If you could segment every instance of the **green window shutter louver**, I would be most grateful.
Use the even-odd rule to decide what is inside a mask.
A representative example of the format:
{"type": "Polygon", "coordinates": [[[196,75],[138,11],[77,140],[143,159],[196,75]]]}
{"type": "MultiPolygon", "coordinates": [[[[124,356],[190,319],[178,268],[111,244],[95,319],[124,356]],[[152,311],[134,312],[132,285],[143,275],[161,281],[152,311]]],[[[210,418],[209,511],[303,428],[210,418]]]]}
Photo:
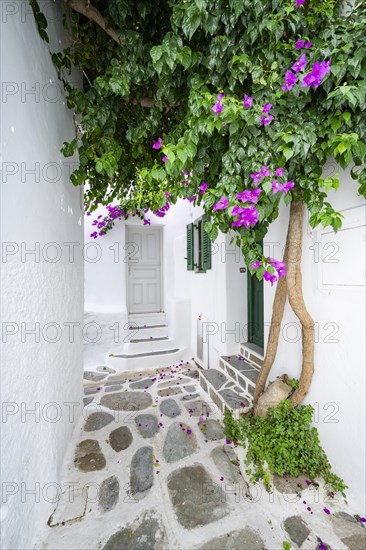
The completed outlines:
{"type": "Polygon", "coordinates": [[[205,229],[204,230],[204,225],[209,219],[208,217],[204,217],[201,224],[202,238],[201,243],[202,241],[202,271],[206,271],[211,268],[212,261],[211,258],[211,241],[205,229]]]}
{"type": "Polygon", "coordinates": [[[186,256],[187,264],[187,270],[189,271],[193,271],[194,269],[194,225],[195,224],[191,223],[186,226],[187,241],[187,258],[186,256]]]}

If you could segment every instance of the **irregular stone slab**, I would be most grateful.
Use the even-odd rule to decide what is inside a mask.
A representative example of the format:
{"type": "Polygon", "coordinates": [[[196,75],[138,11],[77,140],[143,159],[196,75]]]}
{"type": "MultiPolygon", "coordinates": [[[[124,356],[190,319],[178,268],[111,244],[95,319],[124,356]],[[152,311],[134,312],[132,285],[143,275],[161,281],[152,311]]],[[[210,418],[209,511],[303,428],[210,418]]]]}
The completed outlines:
{"type": "Polygon", "coordinates": [[[275,487],[280,493],[287,494],[299,494],[303,490],[307,488],[306,477],[302,476],[297,477],[289,476],[281,477],[275,474],[273,476],[273,482],[275,487]]]}
{"type": "Polygon", "coordinates": [[[166,461],[169,463],[175,462],[194,453],[197,448],[197,443],[196,438],[187,424],[175,422],[169,428],[165,440],[163,450],[163,455],[166,461]]]}
{"type": "Polygon", "coordinates": [[[115,370],[109,367],[105,366],[99,366],[95,369],[99,372],[105,372],[109,374],[112,374],[116,372],[115,370]]]}
{"type": "Polygon", "coordinates": [[[86,472],[100,470],[104,468],[106,464],[105,458],[100,448],[98,441],[94,440],[84,440],[78,444],[75,451],[75,455],[74,462],[77,468],[82,471],[86,472]]]}
{"type": "Polygon", "coordinates": [[[213,387],[218,390],[219,389],[227,382],[227,378],[223,372],[219,370],[215,369],[207,369],[201,373],[201,377],[202,376],[209,382],[210,382],[213,387]]]}
{"type": "Polygon", "coordinates": [[[201,400],[196,400],[198,401],[189,402],[184,404],[189,414],[195,417],[207,415],[205,414],[212,412],[212,408],[206,402],[201,400]]]}
{"type": "Polygon", "coordinates": [[[183,386],[184,390],[188,392],[189,393],[195,392],[196,390],[196,386],[194,385],[185,385],[187,386],[183,386]]]}
{"type": "Polygon", "coordinates": [[[219,395],[223,398],[226,404],[231,408],[235,410],[240,408],[241,407],[247,407],[249,406],[249,402],[247,399],[230,389],[226,389],[219,391],[219,395]]]}
{"type": "Polygon", "coordinates": [[[105,392],[112,392],[121,390],[123,386],[122,384],[115,384],[117,385],[113,385],[107,386],[105,388],[105,392]]]}
{"type": "Polygon", "coordinates": [[[107,374],[99,374],[91,371],[87,371],[85,372],[84,373],[84,379],[91,381],[99,381],[104,379],[105,377],[106,379],[107,374]]]}
{"type": "Polygon", "coordinates": [[[88,416],[84,426],[84,431],[88,432],[100,430],[102,428],[110,424],[114,419],[113,415],[110,414],[103,411],[99,411],[93,413],[88,416]]]}
{"type": "Polygon", "coordinates": [[[223,439],[225,436],[224,430],[220,423],[216,420],[208,419],[203,422],[199,422],[198,425],[205,439],[212,441],[212,440],[216,440],[223,439]]]}
{"type": "Polygon", "coordinates": [[[167,416],[171,418],[179,416],[181,414],[181,410],[174,399],[166,399],[160,403],[160,412],[167,416]]]}
{"type": "Polygon", "coordinates": [[[114,451],[119,452],[128,448],[132,442],[133,439],[132,434],[129,428],[125,426],[122,426],[112,431],[109,435],[109,443],[114,451]]]}
{"type": "Polygon", "coordinates": [[[217,521],[227,515],[229,511],[227,504],[225,502],[225,495],[222,494],[221,489],[214,481],[202,465],[195,465],[181,468],[171,473],[168,478],[167,483],[171,501],[176,515],[179,522],[183,527],[190,529],[217,521]]]}
{"type": "Polygon", "coordinates": [[[297,544],[299,548],[310,534],[310,530],[306,524],[300,516],[291,516],[284,521],[284,527],[290,538],[293,542],[297,544]]]}
{"type": "Polygon", "coordinates": [[[183,393],[181,388],[179,387],[168,387],[170,388],[163,389],[158,391],[158,395],[161,397],[165,397],[173,395],[177,395],[183,393]]]}
{"type": "Polygon", "coordinates": [[[259,534],[248,528],[227,534],[212,540],[208,543],[200,547],[200,550],[265,550],[264,544],[259,534]]]}
{"type": "Polygon", "coordinates": [[[351,515],[345,512],[336,512],[330,516],[333,526],[333,528],[337,536],[348,546],[350,550],[366,549],[366,530],[362,524],[351,515]]]}
{"type": "Polygon", "coordinates": [[[102,482],[99,492],[98,507],[103,512],[107,512],[113,509],[116,505],[119,499],[119,482],[117,476],[111,476],[102,482]]]}
{"type": "Polygon", "coordinates": [[[131,494],[133,495],[147,491],[153,484],[153,472],[152,447],[143,447],[138,449],[132,458],[130,472],[130,484],[131,494]]]}
{"type": "Polygon", "coordinates": [[[348,537],[345,537],[341,539],[344,544],[350,549],[348,550],[365,550],[366,546],[366,533],[360,533],[362,534],[355,535],[355,534],[348,537]]]}
{"type": "Polygon", "coordinates": [[[206,382],[203,376],[200,376],[200,385],[205,392],[207,393],[208,391],[208,387],[206,382]]]}
{"type": "Polygon", "coordinates": [[[154,383],[154,381],[150,378],[147,378],[133,382],[130,383],[130,388],[133,389],[147,389],[151,387],[154,383]]]}
{"type": "Polygon", "coordinates": [[[199,371],[197,370],[191,370],[189,371],[182,371],[182,375],[183,373],[185,377],[186,376],[190,378],[198,380],[199,378],[199,371]]]}
{"type": "Polygon", "coordinates": [[[173,386],[175,386],[177,382],[176,379],[172,379],[158,384],[158,388],[165,388],[173,386]]]}
{"type": "Polygon", "coordinates": [[[146,409],[152,405],[152,398],[149,393],[141,392],[122,392],[108,395],[103,395],[100,401],[101,405],[113,410],[136,411],[146,409]]]}
{"type": "Polygon", "coordinates": [[[187,401],[198,398],[199,396],[199,394],[197,393],[193,394],[185,395],[182,397],[182,400],[187,401]]]}
{"type": "Polygon", "coordinates": [[[92,396],[88,397],[83,398],[83,400],[84,408],[86,406],[93,401],[94,397],[92,396]]]}
{"type": "Polygon", "coordinates": [[[167,547],[166,540],[166,535],[163,527],[158,517],[155,516],[152,512],[148,512],[144,516],[133,523],[128,525],[117,532],[108,539],[107,543],[103,546],[103,550],[162,550],[167,547]]]}
{"type": "Polygon", "coordinates": [[[89,388],[84,388],[84,395],[89,395],[98,393],[99,389],[98,391],[97,387],[93,387],[89,388]]]}
{"type": "Polygon", "coordinates": [[[158,430],[158,421],[156,416],[151,414],[140,414],[135,417],[135,423],[138,430],[142,437],[147,438],[153,437],[158,430]]]}
{"type": "Polygon", "coordinates": [[[214,448],[211,453],[211,456],[217,468],[224,478],[226,482],[231,484],[238,483],[245,484],[247,492],[250,488],[241,475],[240,470],[238,464],[238,460],[234,450],[227,445],[221,445],[214,448]]]}

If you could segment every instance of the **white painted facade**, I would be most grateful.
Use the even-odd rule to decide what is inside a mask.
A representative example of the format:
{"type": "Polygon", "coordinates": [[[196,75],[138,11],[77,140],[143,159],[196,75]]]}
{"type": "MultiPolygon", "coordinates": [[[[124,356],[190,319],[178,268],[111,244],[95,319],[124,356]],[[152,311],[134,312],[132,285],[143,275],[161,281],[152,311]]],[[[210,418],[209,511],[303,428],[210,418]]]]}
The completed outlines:
{"type": "MultiPolygon", "coordinates": [[[[64,94],[51,59],[47,44],[41,40],[28,2],[4,2],[2,6],[1,58],[2,76],[2,177],[1,186],[2,288],[2,355],[1,378],[2,419],[1,432],[1,470],[2,484],[1,519],[2,549],[7,550],[32,548],[36,537],[53,510],[60,481],[61,466],[76,422],[81,413],[83,390],[82,383],[83,261],[81,252],[83,241],[83,200],[80,188],[74,188],[69,179],[70,168],[60,152],[63,141],[74,138],[75,130],[72,115],[66,108],[64,94]],[[71,323],[75,323],[75,337],[70,336],[71,323]]],[[[47,11],[50,21],[49,29],[53,50],[63,46],[62,18],[54,2],[49,2],[47,11]]]]}
{"type": "MultiPolygon", "coordinates": [[[[328,230],[310,230],[305,219],[302,268],[304,293],[308,308],[316,323],[315,374],[311,390],[305,402],[315,405],[314,421],[320,433],[321,441],[336,471],[350,487],[350,494],[359,504],[364,506],[364,474],[365,438],[359,434],[365,434],[365,347],[364,343],[365,323],[365,266],[364,262],[365,226],[365,202],[357,193],[357,186],[347,173],[341,173],[341,189],[330,195],[330,201],[334,207],[344,213],[344,229],[336,235],[328,230]]],[[[197,322],[199,318],[208,325],[204,325],[203,366],[217,369],[220,356],[240,353],[240,344],[247,338],[247,275],[239,270],[244,264],[239,251],[229,244],[230,237],[220,234],[212,249],[212,269],[203,274],[186,270],[186,225],[202,215],[202,210],[182,200],[162,219],[151,216],[152,224],[162,224],[164,235],[164,261],[163,278],[165,307],[170,334],[185,354],[184,358],[197,357],[197,322]]],[[[85,262],[87,320],[94,320],[103,325],[105,337],[97,344],[86,345],[86,363],[98,348],[100,360],[111,366],[117,367],[116,359],[107,355],[112,351],[122,351],[128,327],[127,318],[125,243],[125,222],[117,222],[115,228],[108,234],[95,240],[90,239],[92,215],[85,224],[86,241],[94,240],[91,248],[99,251],[100,260],[96,263],[85,262]],[[114,331],[110,328],[116,322],[127,330],[121,331],[119,343],[114,341],[114,331]],[[121,252],[117,262],[116,252],[118,248],[121,252]]],[[[277,358],[269,379],[286,372],[292,377],[298,377],[301,369],[301,348],[299,324],[287,303],[277,358]]],[[[264,241],[265,253],[281,259],[285,242],[289,210],[283,205],[278,219],[271,227],[264,241]]],[[[275,288],[265,283],[264,298],[265,346],[268,334],[275,288]]],[[[141,368],[141,361],[137,359],[129,362],[130,368],[141,368]]],[[[139,219],[127,223],[143,224],[139,219]]],[[[331,162],[326,170],[335,170],[331,162]]]]}

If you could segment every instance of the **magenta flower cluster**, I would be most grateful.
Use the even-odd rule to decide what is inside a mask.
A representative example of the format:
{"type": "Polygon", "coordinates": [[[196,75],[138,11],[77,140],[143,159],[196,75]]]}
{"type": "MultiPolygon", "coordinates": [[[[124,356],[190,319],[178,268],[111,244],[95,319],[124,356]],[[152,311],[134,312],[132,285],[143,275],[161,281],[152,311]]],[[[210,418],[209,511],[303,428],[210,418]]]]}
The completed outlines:
{"type": "Polygon", "coordinates": [[[222,100],[226,95],[225,93],[222,93],[218,94],[216,101],[212,108],[212,110],[215,114],[217,116],[221,113],[223,109],[222,100]]]}
{"type": "MultiPolygon", "coordinates": [[[[316,89],[320,84],[323,79],[330,71],[331,60],[326,61],[324,60],[320,62],[316,61],[312,66],[310,71],[302,77],[301,87],[309,87],[311,86],[316,89]]],[[[303,53],[297,61],[292,65],[291,70],[287,70],[285,74],[285,79],[281,88],[285,91],[291,90],[298,79],[298,75],[294,73],[300,73],[305,70],[307,63],[306,53],[303,53]]],[[[298,40],[296,43],[295,48],[299,50],[304,47],[307,49],[313,45],[310,41],[298,40]]]]}
{"type": "MultiPolygon", "coordinates": [[[[263,276],[264,280],[265,280],[271,283],[271,286],[273,286],[273,283],[277,281],[279,277],[286,275],[286,262],[281,262],[273,258],[268,258],[264,265],[265,269],[263,276]],[[272,273],[273,269],[277,271],[277,275],[272,273]],[[271,268],[270,270],[267,268],[271,268]]],[[[262,265],[260,261],[256,260],[251,266],[252,269],[258,269],[262,265]]]]}

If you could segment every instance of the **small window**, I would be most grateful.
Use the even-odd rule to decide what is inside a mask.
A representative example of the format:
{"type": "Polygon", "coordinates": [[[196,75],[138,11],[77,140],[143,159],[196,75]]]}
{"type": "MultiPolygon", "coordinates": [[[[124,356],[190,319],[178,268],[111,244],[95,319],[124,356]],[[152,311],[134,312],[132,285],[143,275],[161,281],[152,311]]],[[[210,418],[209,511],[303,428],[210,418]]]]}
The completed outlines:
{"type": "Polygon", "coordinates": [[[203,225],[210,219],[207,217],[203,216],[187,226],[187,270],[200,273],[204,273],[209,269],[211,269],[211,241],[203,225]]]}

